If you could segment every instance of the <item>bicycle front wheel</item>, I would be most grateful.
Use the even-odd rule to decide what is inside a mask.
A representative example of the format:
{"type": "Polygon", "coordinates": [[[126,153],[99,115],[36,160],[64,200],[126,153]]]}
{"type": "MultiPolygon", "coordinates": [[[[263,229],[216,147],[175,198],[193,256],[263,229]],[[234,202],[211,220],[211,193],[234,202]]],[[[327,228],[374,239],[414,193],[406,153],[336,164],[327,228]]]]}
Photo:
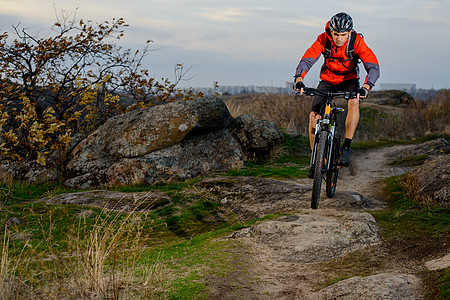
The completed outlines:
{"type": "Polygon", "coordinates": [[[332,198],[335,194],[338,176],[339,169],[338,167],[338,163],[340,147],[340,140],[337,136],[334,141],[332,150],[331,159],[331,166],[327,173],[326,188],[326,193],[328,198],[332,198]]]}
{"type": "Polygon", "coordinates": [[[326,156],[325,158],[327,141],[328,132],[324,130],[320,132],[319,142],[316,153],[315,166],[314,175],[313,188],[311,202],[311,209],[317,209],[319,202],[322,183],[322,177],[324,172],[326,168],[326,156]]]}

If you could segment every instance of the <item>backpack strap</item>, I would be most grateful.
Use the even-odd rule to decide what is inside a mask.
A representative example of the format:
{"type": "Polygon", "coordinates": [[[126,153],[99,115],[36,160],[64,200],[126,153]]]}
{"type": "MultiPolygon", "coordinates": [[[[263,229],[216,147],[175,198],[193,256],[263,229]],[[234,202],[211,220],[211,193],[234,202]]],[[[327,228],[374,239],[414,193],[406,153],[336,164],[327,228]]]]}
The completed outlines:
{"type": "Polygon", "coordinates": [[[360,33],[355,32],[357,31],[352,31],[349,43],[347,49],[346,54],[349,59],[354,61],[356,63],[360,63],[361,61],[358,55],[355,54],[354,49],[354,47],[357,34],[363,38],[365,37],[360,33]]]}
{"type": "MultiPolygon", "coordinates": [[[[331,57],[332,53],[332,46],[331,42],[327,36],[326,40],[325,49],[323,53],[324,58],[326,59],[330,57],[331,57]]],[[[330,30],[331,29],[326,29],[326,32],[329,34],[327,35],[331,35],[330,30]]]]}
{"type": "Polygon", "coordinates": [[[352,30],[350,36],[349,42],[348,43],[346,51],[346,56],[347,54],[348,59],[353,60],[354,60],[356,56],[354,52],[354,46],[356,38],[356,32],[352,30]]]}

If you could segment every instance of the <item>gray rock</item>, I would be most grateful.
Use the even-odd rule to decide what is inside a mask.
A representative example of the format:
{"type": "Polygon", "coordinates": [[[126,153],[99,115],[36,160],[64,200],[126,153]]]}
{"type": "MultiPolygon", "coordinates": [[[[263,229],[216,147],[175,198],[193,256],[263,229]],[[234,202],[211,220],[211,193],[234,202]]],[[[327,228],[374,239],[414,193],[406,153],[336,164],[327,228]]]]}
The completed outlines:
{"type": "Polygon", "coordinates": [[[61,173],[58,168],[55,164],[49,163],[44,166],[40,164],[35,161],[13,161],[6,159],[0,160],[0,180],[8,182],[11,179],[24,181],[39,184],[54,181],[58,181],[61,177],[61,173]]]}
{"type": "Polygon", "coordinates": [[[261,157],[266,157],[270,155],[270,152],[274,146],[281,142],[284,138],[281,132],[277,128],[273,122],[263,120],[259,120],[250,115],[243,115],[236,118],[233,127],[233,135],[237,138],[248,158],[261,157]]]}
{"type": "Polygon", "coordinates": [[[444,206],[450,206],[450,154],[446,154],[433,159],[426,160],[424,164],[416,170],[409,173],[405,176],[405,181],[408,191],[408,195],[417,202],[437,204],[444,206]]]}
{"type": "Polygon", "coordinates": [[[67,185],[80,188],[86,188],[143,183],[153,184],[153,183],[187,179],[219,171],[224,171],[242,166],[245,157],[266,156],[276,144],[282,140],[283,136],[273,123],[257,120],[250,116],[244,116],[234,120],[223,101],[211,98],[192,101],[178,101],[154,107],[134,111],[112,118],[75,147],[67,167],[67,185]]]}
{"type": "Polygon", "coordinates": [[[74,193],[67,193],[51,197],[50,199],[45,200],[45,203],[50,204],[68,204],[92,206],[124,212],[131,212],[155,209],[171,203],[170,198],[164,194],[159,192],[140,192],[128,193],[100,190],[74,193]]]}
{"type": "Polygon", "coordinates": [[[69,172],[78,173],[86,173],[98,169],[103,169],[117,159],[137,157],[172,146],[180,142],[190,133],[208,132],[222,129],[230,125],[233,120],[224,103],[217,99],[204,99],[195,101],[178,101],[144,109],[135,110],[110,119],[77,146],[72,153],[72,158],[68,165],[69,172]]]}
{"type": "Polygon", "coordinates": [[[401,149],[402,150],[396,150],[391,152],[387,154],[388,158],[392,160],[395,160],[407,157],[412,157],[422,155],[433,156],[437,156],[446,154],[450,154],[450,142],[443,138],[438,139],[429,141],[421,144],[415,145],[411,145],[401,149]]]}
{"type": "Polygon", "coordinates": [[[353,277],[339,282],[322,290],[323,295],[322,299],[329,300],[351,300],[355,299],[362,300],[383,299],[396,300],[414,300],[423,299],[420,290],[421,286],[421,282],[419,278],[413,275],[405,274],[398,274],[385,273],[366,277],[353,277]]]}
{"type": "Polygon", "coordinates": [[[86,172],[66,180],[65,184],[81,188],[98,187],[112,185],[127,185],[141,183],[146,183],[150,184],[171,181],[184,180],[213,172],[224,171],[242,166],[244,157],[241,147],[227,129],[217,132],[213,132],[204,136],[195,136],[173,146],[133,158],[109,159],[97,165],[95,169],[92,167],[87,169],[86,172]]]}
{"type": "Polygon", "coordinates": [[[245,229],[233,234],[233,237],[250,238],[258,243],[269,246],[278,256],[274,259],[286,262],[312,262],[327,261],[372,244],[380,242],[377,231],[376,221],[370,213],[348,212],[338,212],[331,210],[329,211],[312,211],[308,214],[294,215],[279,218],[245,229]]]}
{"type": "Polygon", "coordinates": [[[194,185],[198,188],[205,189],[205,191],[210,193],[217,201],[225,205],[225,207],[233,212],[239,220],[245,221],[265,216],[265,215],[282,211],[288,211],[297,210],[310,207],[310,195],[308,198],[307,193],[311,190],[310,186],[301,185],[291,182],[267,178],[253,177],[236,177],[219,176],[215,177],[209,177],[202,180],[194,185]]]}
{"type": "Polygon", "coordinates": [[[240,146],[227,129],[234,121],[224,103],[218,99],[203,99],[194,101],[179,101],[144,109],[137,110],[112,118],[84,140],[74,149],[67,167],[69,179],[65,183],[70,186],[84,188],[141,183],[153,183],[172,180],[181,180],[201,175],[216,170],[225,170],[243,165],[243,154],[240,146]]]}
{"type": "Polygon", "coordinates": [[[405,106],[411,104],[409,103],[414,103],[414,99],[411,95],[406,92],[398,90],[387,90],[385,91],[372,91],[368,98],[365,102],[373,102],[382,105],[390,105],[394,106],[403,105],[405,106]]]}
{"type": "Polygon", "coordinates": [[[426,262],[425,265],[428,270],[442,270],[450,267],[450,253],[449,253],[443,257],[426,262]]]}

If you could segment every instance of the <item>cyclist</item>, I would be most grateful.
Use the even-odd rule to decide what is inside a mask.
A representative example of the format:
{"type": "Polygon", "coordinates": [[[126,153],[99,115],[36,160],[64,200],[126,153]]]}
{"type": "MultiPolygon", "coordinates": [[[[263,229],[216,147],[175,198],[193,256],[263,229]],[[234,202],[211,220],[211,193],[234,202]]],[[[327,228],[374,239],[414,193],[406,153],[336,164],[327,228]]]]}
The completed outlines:
{"type": "MultiPolygon", "coordinates": [[[[345,140],[342,146],[342,152],[339,160],[339,164],[348,167],[350,163],[350,145],[359,120],[359,100],[368,97],[368,90],[371,90],[379,77],[380,71],[379,65],[376,57],[372,50],[367,46],[362,36],[354,33],[354,58],[349,58],[348,47],[349,49],[353,28],[353,20],[348,14],[341,12],[335,15],[326,23],[325,32],[319,35],[317,39],[305,53],[298,64],[294,78],[294,89],[303,94],[303,79],[312,66],[316,63],[322,53],[324,56],[324,63],[321,68],[320,79],[317,89],[324,91],[341,91],[358,92],[357,97],[348,101],[348,111],[345,123],[345,140]],[[362,61],[367,74],[364,83],[360,89],[358,59],[362,61]]],[[[309,121],[309,134],[311,149],[313,148],[316,121],[320,116],[320,110],[326,98],[320,95],[316,95],[313,99],[309,121]]],[[[311,167],[308,171],[308,177],[313,179],[313,171],[311,167]]]]}

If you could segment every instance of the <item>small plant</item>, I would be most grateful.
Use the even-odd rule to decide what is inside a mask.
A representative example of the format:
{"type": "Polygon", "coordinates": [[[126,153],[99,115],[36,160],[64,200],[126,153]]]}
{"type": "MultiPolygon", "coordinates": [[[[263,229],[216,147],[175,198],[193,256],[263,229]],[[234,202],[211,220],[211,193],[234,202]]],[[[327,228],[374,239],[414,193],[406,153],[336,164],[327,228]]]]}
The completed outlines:
{"type": "Polygon", "coordinates": [[[1,246],[0,269],[0,299],[12,299],[17,290],[18,280],[15,275],[17,267],[17,264],[11,261],[11,258],[9,254],[9,244],[10,234],[5,225],[3,240],[1,246]]]}
{"type": "Polygon", "coordinates": [[[72,297],[108,299],[120,299],[122,293],[129,293],[134,276],[135,263],[141,252],[142,221],[141,217],[130,214],[125,215],[104,210],[95,217],[95,221],[92,226],[85,222],[84,217],[80,218],[77,226],[68,237],[69,247],[69,258],[64,260],[64,274],[71,274],[61,284],[65,286],[64,290],[72,297]]]}

